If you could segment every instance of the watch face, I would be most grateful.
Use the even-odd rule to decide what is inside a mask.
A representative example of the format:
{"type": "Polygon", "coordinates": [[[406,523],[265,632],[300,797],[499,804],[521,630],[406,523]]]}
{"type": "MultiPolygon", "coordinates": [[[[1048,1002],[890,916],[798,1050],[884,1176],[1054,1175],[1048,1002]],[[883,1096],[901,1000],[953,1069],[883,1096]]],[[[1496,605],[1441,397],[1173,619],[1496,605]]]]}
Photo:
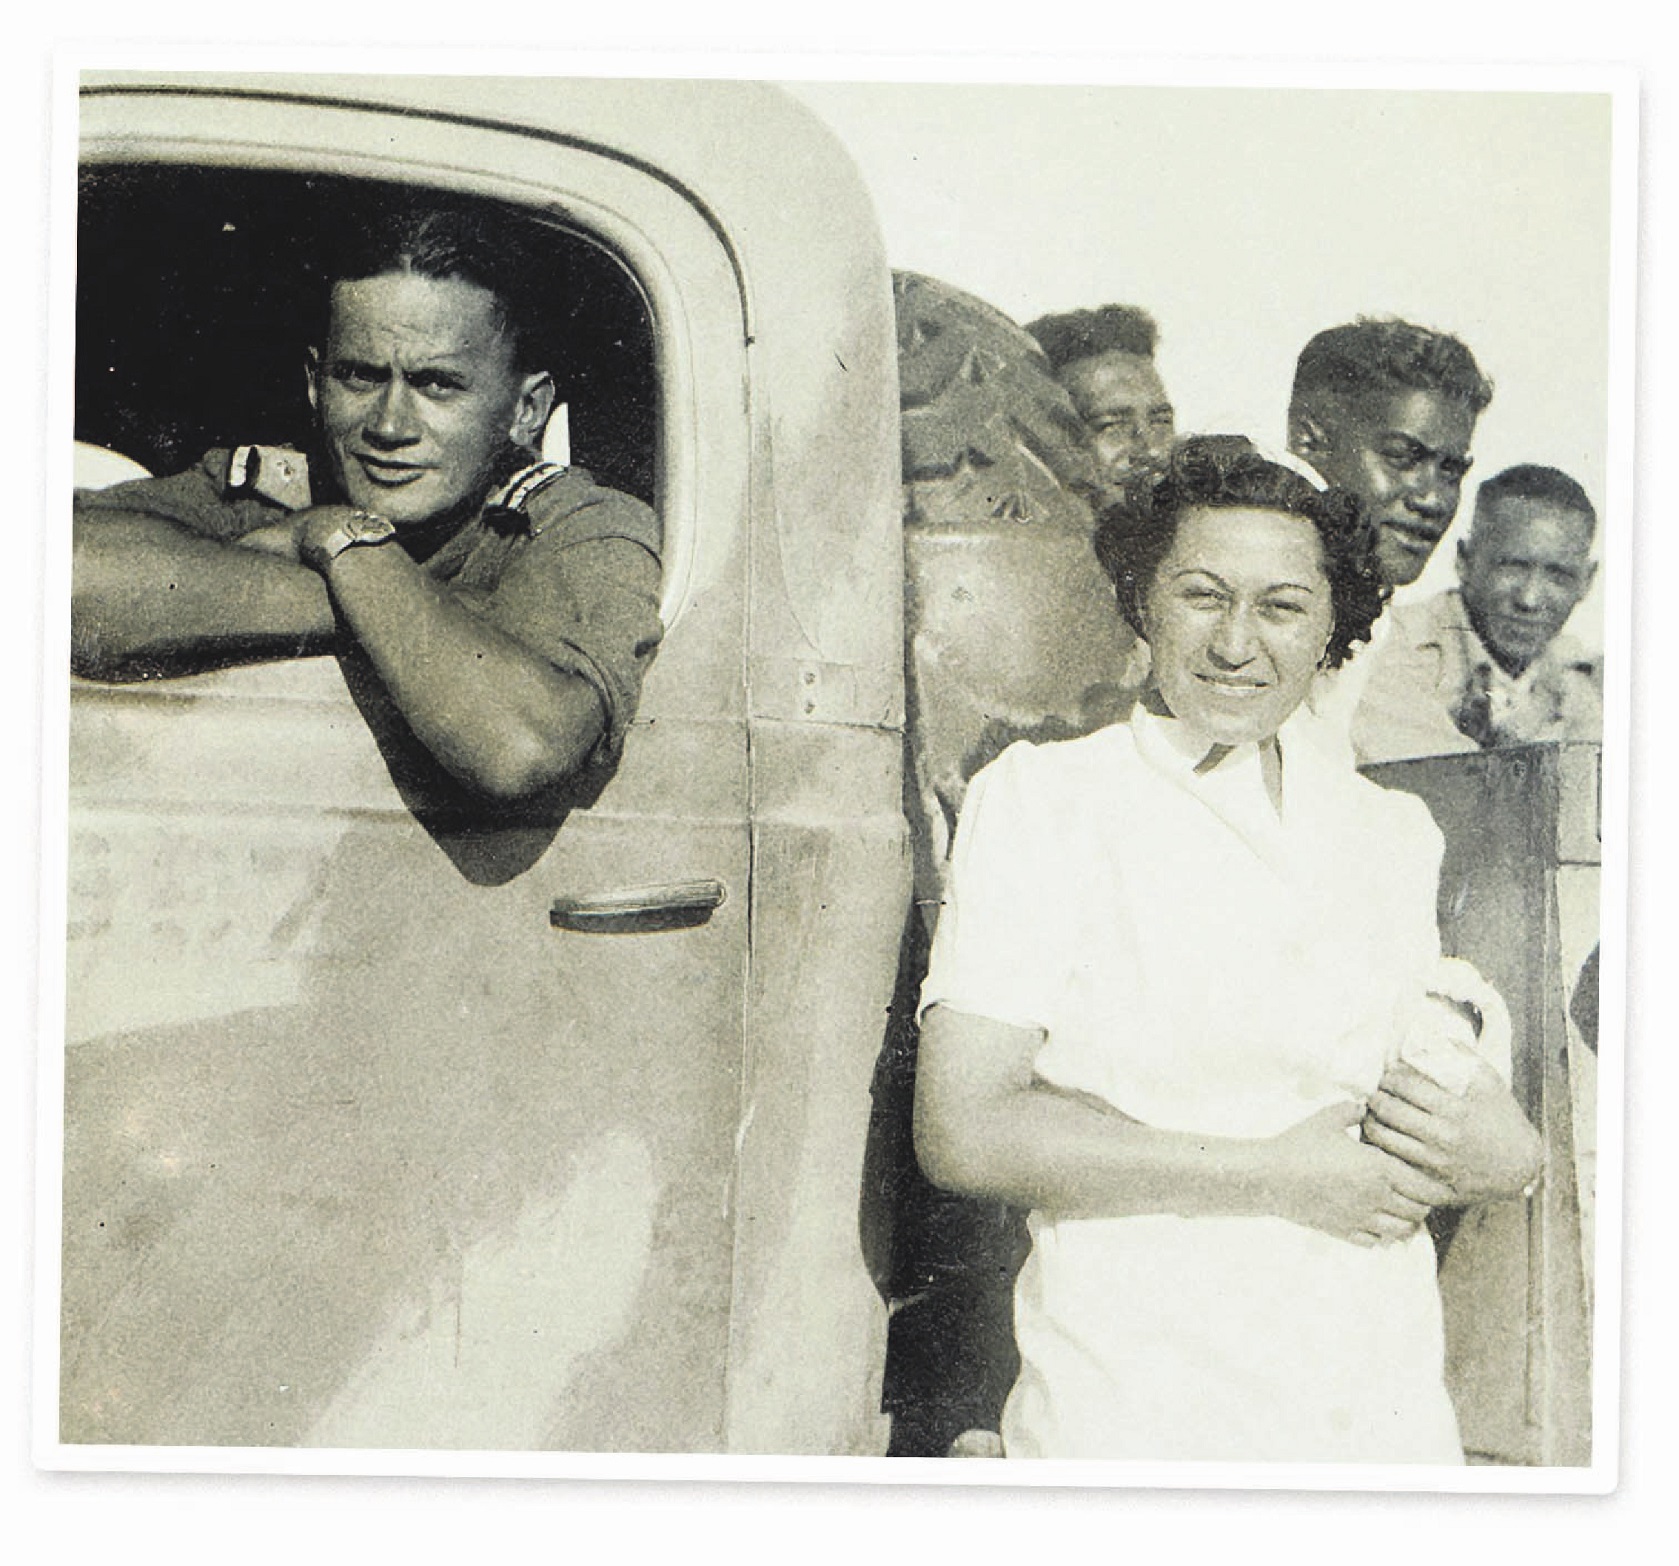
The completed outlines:
{"type": "Polygon", "coordinates": [[[353,546],[380,543],[394,536],[397,528],[391,520],[370,512],[354,509],[343,514],[329,534],[306,553],[312,563],[317,565],[335,559],[353,546]]]}
{"type": "Polygon", "coordinates": [[[393,536],[396,530],[393,522],[384,517],[364,511],[356,511],[346,523],[347,542],[352,544],[380,542],[393,536]]]}

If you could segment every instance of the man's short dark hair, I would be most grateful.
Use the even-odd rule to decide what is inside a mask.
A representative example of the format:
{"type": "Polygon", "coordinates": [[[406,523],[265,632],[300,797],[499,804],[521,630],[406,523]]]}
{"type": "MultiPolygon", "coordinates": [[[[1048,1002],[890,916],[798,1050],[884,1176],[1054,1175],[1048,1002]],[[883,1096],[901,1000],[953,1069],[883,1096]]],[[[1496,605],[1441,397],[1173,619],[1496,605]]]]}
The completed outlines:
{"type": "Polygon", "coordinates": [[[1477,495],[1475,509],[1477,515],[1494,505],[1508,500],[1520,500],[1550,504],[1558,509],[1585,517],[1595,533],[1597,520],[1596,511],[1584,488],[1570,476],[1556,468],[1534,464],[1521,464],[1504,470],[1481,484],[1477,495]]]}
{"type": "Polygon", "coordinates": [[[1315,334],[1298,357],[1291,398],[1291,408],[1321,408],[1324,403],[1343,405],[1359,400],[1373,391],[1420,390],[1435,393],[1457,402],[1479,415],[1492,399],[1493,385],[1480,369],[1468,347],[1456,337],[1397,319],[1361,317],[1356,321],[1315,334]]]}
{"type": "Polygon", "coordinates": [[[1039,342],[1056,373],[1077,360],[1113,352],[1153,358],[1159,331],[1153,318],[1144,310],[1129,305],[1109,304],[1096,308],[1046,315],[1028,324],[1026,330],[1039,342]]]}
{"type": "Polygon", "coordinates": [[[493,297],[498,321],[510,341],[519,370],[547,368],[541,310],[543,269],[525,221],[490,204],[447,197],[363,192],[355,200],[343,202],[328,226],[327,246],[322,261],[324,305],[329,304],[332,284],[405,271],[431,279],[458,279],[485,289],[493,297]]]}

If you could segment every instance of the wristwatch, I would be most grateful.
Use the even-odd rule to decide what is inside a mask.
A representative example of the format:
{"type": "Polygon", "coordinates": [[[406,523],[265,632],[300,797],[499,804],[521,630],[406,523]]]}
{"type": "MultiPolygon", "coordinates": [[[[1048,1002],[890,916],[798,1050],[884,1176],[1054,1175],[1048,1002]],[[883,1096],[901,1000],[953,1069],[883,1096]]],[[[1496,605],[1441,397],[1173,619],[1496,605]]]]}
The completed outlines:
{"type": "Polygon", "coordinates": [[[359,509],[344,510],[342,519],[310,552],[317,570],[322,568],[349,548],[359,545],[376,545],[395,537],[396,527],[392,521],[378,514],[359,509]]]}

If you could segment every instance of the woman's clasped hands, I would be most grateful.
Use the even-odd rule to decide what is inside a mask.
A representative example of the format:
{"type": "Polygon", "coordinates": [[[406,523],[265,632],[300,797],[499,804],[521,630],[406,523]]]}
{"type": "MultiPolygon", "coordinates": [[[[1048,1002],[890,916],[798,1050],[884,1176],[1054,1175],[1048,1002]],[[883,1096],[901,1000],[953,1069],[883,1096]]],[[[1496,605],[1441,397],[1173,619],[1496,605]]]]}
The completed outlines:
{"type": "Polygon", "coordinates": [[[1543,1141],[1496,1072],[1484,1063],[1475,1063],[1461,1090],[1453,1092],[1402,1061],[1388,1066],[1362,1125],[1365,1141],[1448,1185],[1444,1204],[1461,1205],[1515,1197],[1539,1177],[1543,1164],[1543,1141]]]}
{"type": "Polygon", "coordinates": [[[1358,1138],[1356,1133],[1366,1116],[1366,1106],[1350,1100],[1326,1107],[1272,1139],[1267,1148],[1274,1209],[1281,1217],[1363,1247],[1410,1238],[1432,1207],[1454,1201],[1453,1189],[1440,1179],[1358,1138]]]}

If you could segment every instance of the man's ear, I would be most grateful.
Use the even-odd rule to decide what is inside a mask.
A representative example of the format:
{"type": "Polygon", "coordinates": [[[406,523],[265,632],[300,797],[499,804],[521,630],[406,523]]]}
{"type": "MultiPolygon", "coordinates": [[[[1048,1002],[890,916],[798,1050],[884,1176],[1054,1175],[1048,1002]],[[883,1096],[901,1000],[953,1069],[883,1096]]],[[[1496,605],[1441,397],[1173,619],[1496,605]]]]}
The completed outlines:
{"type": "Polygon", "coordinates": [[[540,449],[543,434],[556,399],[556,389],[551,373],[544,370],[528,374],[522,383],[509,434],[516,445],[533,450],[540,449]]]}
{"type": "Polygon", "coordinates": [[[1473,533],[1457,541],[1457,570],[1460,581],[1467,575],[1473,565],[1474,552],[1473,545],[1473,533]]]}
{"type": "Polygon", "coordinates": [[[318,413],[320,406],[319,382],[321,371],[321,360],[319,351],[313,347],[306,349],[306,385],[308,399],[312,410],[318,413]]]}
{"type": "Polygon", "coordinates": [[[1315,466],[1317,460],[1330,452],[1333,445],[1327,426],[1314,414],[1304,407],[1297,405],[1290,409],[1287,426],[1287,442],[1289,451],[1315,466]]]}

